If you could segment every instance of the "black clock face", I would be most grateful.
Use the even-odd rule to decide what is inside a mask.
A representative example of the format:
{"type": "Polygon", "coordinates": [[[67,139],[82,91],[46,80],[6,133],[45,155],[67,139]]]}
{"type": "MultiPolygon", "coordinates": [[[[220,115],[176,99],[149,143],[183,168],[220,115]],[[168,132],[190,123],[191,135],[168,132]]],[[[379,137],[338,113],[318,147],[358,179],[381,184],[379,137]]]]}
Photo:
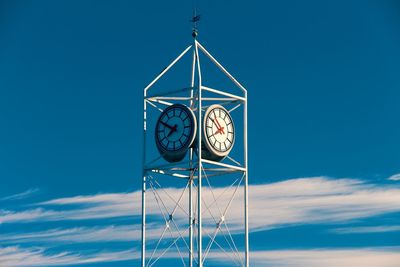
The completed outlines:
{"type": "Polygon", "coordinates": [[[206,110],[204,121],[204,129],[206,140],[206,144],[210,151],[218,156],[225,156],[229,153],[233,146],[234,142],[234,128],[233,121],[229,113],[226,109],[219,105],[214,105],[206,110]]]}
{"type": "Polygon", "coordinates": [[[187,107],[183,105],[179,104],[175,104],[165,109],[159,118],[156,127],[156,139],[157,145],[161,153],[171,153],[179,151],[186,150],[192,143],[194,139],[195,129],[195,118],[193,112],[187,107]]]}

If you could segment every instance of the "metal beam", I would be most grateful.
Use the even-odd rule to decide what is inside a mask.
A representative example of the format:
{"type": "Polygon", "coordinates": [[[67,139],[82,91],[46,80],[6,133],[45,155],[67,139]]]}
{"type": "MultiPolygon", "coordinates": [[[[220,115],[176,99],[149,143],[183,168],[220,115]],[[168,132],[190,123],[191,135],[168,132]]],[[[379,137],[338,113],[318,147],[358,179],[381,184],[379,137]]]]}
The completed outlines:
{"type": "Polygon", "coordinates": [[[247,91],[245,91],[245,95],[246,101],[244,105],[244,114],[243,118],[244,124],[244,137],[243,135],[244,141],[244,166],[246,170],[244,180],[244,211],[245,219],[244,217],[245,229],[245,267],[249,267],[249,236],[248,215],[248,152],[247,125],[247,91]]]}
{"type": "Polygon", "coordinates": [[[214,161],[209,160],[205,159],[202,159],[202,162],[215,165],[228,168],[231,169],[237,170],[239,171],[246,172],[246,167],[241,167],[228,164],[214,161]]]}
{"type": "Polygon", "coordinates": [[[202,80],[200,63],[199,56],[198,48],[198,44],[197,40],[194,40],[195,44],[193,45],[195,46],[196,58],[198,74],[198,93],[199,97],[198,102],[198,108],[197,112],[198,116],[198,134],[197,132],[198,140],[198,147],[197,145],[198,153],[198,185],[197,189],[198,191],[197,196],[198,200],[197,201],[198,209],[197,213],[198,219],[198,233],[197,231],[198,237],[198,267],[203,267],[202,234],[202,172],[201,167],[202,169],[202,156],[201,158],[202,150],[202,129],[201,124],[202,126],[202,115],[201,111],[202,105],[202,80]]]}
{"type": "Polygon", "coordinates": [[[146,248],[146,181],[146,172],[145,168],[146,160],[146,149],[147,151],[146,143],[147,121],[147,117],[146,102],[145,97],[146,99],[146,90],[144,90],[143,111],[144,109],[143,116],[143,150],[142,169],[143,173],[142,174],[142,220],[141,247],[141,267],[145,267],[146,263],[146,254],[145,256],[146,248]]]}
{"type": "MultiPolygon", "coordinates": [[[[189,158],[190,162],[189,165],[190,169],[189,174],[189,210],[189,267],[193,267],[193,260],[194,256],[193,251],[194,248],[193,243],[194,218],[193,205],[193,186],[194,180],[193,157],[193,148],[192,146],[189,150],[189,158]]],[[[191,76],[191,80],[190,103],[189,107],[193,109],[194,99],[194,89],[195,81],[196,59],[196,53],[194,48],[193,51],[192,63],[191,76]]]]}
{"type": "MultiPolygon", "coordinates": [[[[157,77],[144,88],[145,95],[147,92],[147,90],[151,88],[166,72],[177,62],[187,53],[187,51],[193,46],[191,45],[185,49],[176,59],[169,64],[166,68],[161,71],[159,75],[157,75],[157,77]]],[[[146,95],[143,96],[146,98],[146,95]]]]}
{"type": "Polygon", "coordinates": [[[221,70],[228,76],[228,78],[232,80],[243,92],[247,92],[247,91],[244,86],[241,85],[226,69],[210,54],[201,44],[197,42],[198,47],[202,50],[202,52],[206,54],[206,56],[210,58],[217,66],[221,70]]]}
{"type": "Polygon", "coordinates": [[[191,87],[186,87],[184,88],[178,89],[160,93],[151,95],[148,95],[147,98],[150,98],[162,96],[167,96],[183,92],[188,91],[190,91],[194,89],[191,87]]]}
{"type": "Polygon", "coordinates": [[[223,91],[219,90],[204,86],[202,86],[202,88],[205,92],[206,91],[221,95],[236,99],[244,102],[246,98],[242,97],[229,93],[227,93],[223,91]]]}

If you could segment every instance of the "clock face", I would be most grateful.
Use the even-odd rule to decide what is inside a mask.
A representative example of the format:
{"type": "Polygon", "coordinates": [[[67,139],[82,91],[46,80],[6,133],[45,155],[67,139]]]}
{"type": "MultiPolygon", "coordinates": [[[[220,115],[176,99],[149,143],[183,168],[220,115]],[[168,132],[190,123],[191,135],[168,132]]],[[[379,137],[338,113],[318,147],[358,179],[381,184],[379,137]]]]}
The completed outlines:
{"type": "Polygon", "coordinates": [[[206,146],[211,153],[219,157],[224,157],[228,155],[233,146],[234,142],[234,126],[233,121],[228,111],[223,107],[219,105],[212,105],[206,110],[204,118],[204,128],[205,142],[206,146]]]}
{"type": "Polygon", "coordinates": [[[157,146],[161,154],[169,161],[177,161],[182,159],[186,153],[187,149],[190,147],[194,140],[196,129],[196,121],[193,112],[187,107],[181,104],[174,104],[164,110],[157,121],[155,137],[157,146]]]}

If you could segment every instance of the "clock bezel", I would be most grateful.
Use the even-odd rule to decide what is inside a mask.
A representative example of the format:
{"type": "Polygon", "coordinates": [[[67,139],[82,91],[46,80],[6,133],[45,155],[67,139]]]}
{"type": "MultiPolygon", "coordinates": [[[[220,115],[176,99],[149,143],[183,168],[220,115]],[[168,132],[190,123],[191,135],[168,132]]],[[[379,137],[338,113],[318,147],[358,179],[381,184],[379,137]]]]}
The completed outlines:
{"type": "Polygon", "coordinates": [[[234,145],[235,141],[235,128],[233,119],[231,115],[228,110],[221,105],[217,104],[212,104],[214,105],[209,106],[205,112],[203,118],[203,137],[204,141],[203,143],[208,152],[212,154],[212,158],[219,160],[220,160],[226,157],[231,151],[234,145]],[[214,109],[220,109],[224,110],[231,120],[233,133],[232,134],[233,137],[232,144],[228,150],[224,151],[220,151],[214,148],[211,144],[208,136],[207,135],[207,119],[209,115],[214,109]]]}
{"type": "Polygon", "coordinates": [[[197,128],[197,122],[196,117],[194,113],[190,108],[182,104],[178,103],[167,107],[160,115],[157,121],[155,128],[155,139],[157,148],[159,152],[163,158],[170,162],[176,162],[182,160],[186,154],[188,149],[192,146],[196,136],[197,128]],[[177,108],[183,110],[190,119],[190,125],[192,125],[189,135],[188,139],[182,147],[176,150],[166,149],[162,144],[159,138],[158,131],[160,124],[161,119],[166,114],[172,109],[177,109],[177,108]]]}

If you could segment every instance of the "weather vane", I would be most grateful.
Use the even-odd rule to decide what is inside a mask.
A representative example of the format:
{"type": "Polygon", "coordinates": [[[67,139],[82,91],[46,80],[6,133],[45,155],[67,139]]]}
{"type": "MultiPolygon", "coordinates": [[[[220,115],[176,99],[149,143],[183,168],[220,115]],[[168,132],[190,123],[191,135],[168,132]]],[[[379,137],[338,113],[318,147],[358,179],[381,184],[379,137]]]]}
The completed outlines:
{"type": "Polygon", "coordinates": [[[201,19],[201,15],[196,15],[196,10],[194,10],[192,19],[189,21],[193,23],[192,35],[195,39],[196,38],[198,34],[197,23],[201,19]]]}

